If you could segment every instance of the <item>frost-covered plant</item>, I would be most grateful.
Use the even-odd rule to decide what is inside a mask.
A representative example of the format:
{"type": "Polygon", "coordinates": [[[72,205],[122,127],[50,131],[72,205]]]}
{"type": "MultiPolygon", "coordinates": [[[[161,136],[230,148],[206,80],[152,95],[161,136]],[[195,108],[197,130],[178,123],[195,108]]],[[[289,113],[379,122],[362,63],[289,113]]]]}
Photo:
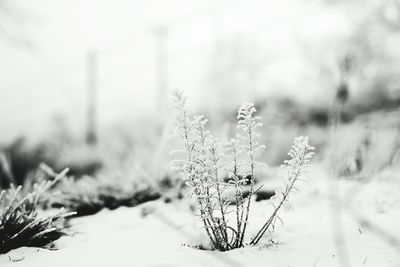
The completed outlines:
{"type": "Polygon", "coordinates": [[[0,194],[0,254],[5,253],[13,249],[23,246],[45,247],[55,240],[65,234],[68,227],[65,223],[65,218],[74,214],[74,212],[66,212],[62,207],[55,215],[45,216],[41,216],[38,212],[39,207],[44,195],[47,190],[64,177],[68,170],[68,168],[56,176],[54,180],[50,181],[43,181],[42,183],[34,185],[33,193],[23,194],[22,185],[16,188],[13,186],[7,190],[3,190],[0,194]]]}
{"type": "MultiPolygon", "coordinates": [[[[204,227],[214,249],[225,251],[245,246],[244,240],[250,212],[252,197],[258,189],[254,189],[255,180],[254,175],[257,164],[256,158],[257,152],[264,147],[258,143],[260,135],[257,130],[262,126],[260,117],[255,116],[256,110],[253,104],[245,103],[239,108],[237,117],[238,121],[237,126],[241,133],[231,139],[229,143],[224,146],[206,129],[207,120],[202,116],[196,115],[187,108],[187,98],[180,92],[176,92],[173,98],[174,107],[177,111],[176,118],[176,136],[183,140],[184,149],[172,152],[185,152],[186,158],[173,160],[173,166],[183,177],[186,183],[191,188],[190,197],[195,197],[204,227]],[[234,225],[229,225],[227,216],[229,212],[234,212],[236,219],[234,225]],[[224,182],[221,178],[221,173],[227,170],[229,171],[229,182],[224,182]],[[244,187],[249,183],[250,185],[249,195],[245,198],[244,187]],[[234,211],[229,205],[234,203],[234,211]],[[226,188],[234,188],[227,192],[226,188]]],[[[313,152],[313,148],[309,146],[307,137],[297,137],[289,154],[292,158],[284,163],[288,168],[288,180],[284,188],[278,192],[274,212],[250,243],[255,246],[267,230],[270,231],[274,227],[278,211],[283,204],[288,202],[288,194],[296,188],[294,184],[304,172],[313,152]]]]}

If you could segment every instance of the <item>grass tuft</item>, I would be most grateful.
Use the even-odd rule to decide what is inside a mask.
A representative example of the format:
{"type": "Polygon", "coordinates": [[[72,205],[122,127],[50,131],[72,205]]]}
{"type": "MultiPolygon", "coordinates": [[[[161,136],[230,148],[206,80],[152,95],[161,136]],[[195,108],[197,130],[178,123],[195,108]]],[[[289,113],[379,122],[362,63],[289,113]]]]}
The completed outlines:
{"type": "Polygon", "coordinates": [[[95,214],[104,208],[112,210],[122,206],[131,207],[150,201],[161,198],[161,194],[150,185],[139,186],[135,184],[130,185],[125,182],[127,181],[113,181],[103,178],[94,178],[89,176],[85,176],[76,181],[73,177],[70,177],[59,184],[59,194],[50,201],[49,205],[56,208],[64,206],[77,212],[75,216],[83,216],[95,214]]]}
{"type": "Polygon", "coordinates": [[[39,213],[39,207],[42,200],[42,197],[47,190],[64,177],[68,170],[66,169],[57,175],[53,181],[45,181],[39,184],[35,184],[32,193],[24,193],[21,186],[16,187],[12,185],[9,189],[3,190],[0,194],[0,254],[4,254],[13,249],[25,246],[32,247],[41,247],[45,248],[51,246],[52,242],[56,240],[67,233],[68,227],[66,223],[65,218],[74,214],[74,212],[66,212],[62,207],[57,213],[53,215],[44,216],[39,213]]]}

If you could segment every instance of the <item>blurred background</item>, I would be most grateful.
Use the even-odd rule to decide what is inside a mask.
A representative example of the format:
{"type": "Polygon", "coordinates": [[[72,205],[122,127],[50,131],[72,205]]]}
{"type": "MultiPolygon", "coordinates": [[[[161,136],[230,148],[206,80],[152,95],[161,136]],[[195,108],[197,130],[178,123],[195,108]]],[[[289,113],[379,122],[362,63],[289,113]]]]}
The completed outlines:
{"type": "Polygon", "coordinates": [[[66,0],[0,0],[0,180],[3,186],[11,182],[21,183],[42,161],[58,171],[69,165],[72,175],[139,176],[160,179],[169,173],[169,93],[176,89],[183,90],[190,97],[190,105],[210,119],[210,125],[223,139],[233,132],[237,107],[246,100],[254,102],[264,122],[262,134],[267,148],[260,160],[273,166],[281,164],[295,135],[309,135],[312,144],[317,147],[319,156],[337,176],[350,176],[375,172],[396,162],[400,146],[400,2],[395,0],[196,0],[189,1],[66,0]],[[332,136],[330,129],[341,126],[332,136]]]}

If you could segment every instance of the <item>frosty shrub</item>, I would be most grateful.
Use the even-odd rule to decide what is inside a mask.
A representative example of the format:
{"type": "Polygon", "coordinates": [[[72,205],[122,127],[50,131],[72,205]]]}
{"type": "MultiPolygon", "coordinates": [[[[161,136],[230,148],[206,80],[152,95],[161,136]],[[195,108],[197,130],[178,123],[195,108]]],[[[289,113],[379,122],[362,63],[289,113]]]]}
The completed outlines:
{"type": "Polygon", "coordinates": [[[51,181],[43,181],[42,183],[34,185],[33,192],[25,194],[22,191],[22,185],[16,188],[12,185],[10,189],[4,190],[0,193],[0,254],[5,253],[11,250],[22,246],[45,247],[66,233],[68,227],[65,223],[65,218],[74,214],[73,212],[67,212],[61,208],[56,214],[48,216],[40,216],[38,210],[43,197],[46,191],[66,175],[68,169],[65,170],[59,174],[51,181]]]}
{"type": "Polygon", "coordinates": [[[84,176],[77,180],[75,180],[73,176],[63,180],[58,186],[59,193],[51,199],[49,205],[53,207],[65,207],[76,212],[76,216],[82,216],[95,214],[104,208],[113,209],[123,206],[131,207],[160,198],[161,196],[157,189],[149,184],[143,183],[141,184],[132,182],[127,179],[116,179],[110,180],[109,177],[96,177],[84,176]]]}
{"type": "MultiPolygon", "coordinates": [[[[258,142],[260,135],[257,130],[262,126],[261,118],[255,115],[256,110],[253,104],[245,103],[238,109],[237,122],[238,134],[226,144],[221,144],[206,128],[207,120],[203,116],[195,114],[187,108],[187,98],[180,92],[176,92],[172,99],[176,113],[176,130],[175,135],[183,141],[183,150],[172,151],[185,153],[185,159],[173,159],[173,168],[181,174],[185,182],[191,188],[190,197],[195,197],[203,225],[211,243],[213,249],[224,251],[242,247],[246,244],[245,237],[251,206],[251,199],[258,189],[254,187],[255,182],[254,175],[256,167],[259,163],[256,160],[257,151],[265,147],[258,142]],[[228,213],[234,213],[235,221],[229,223],[227,217],[228,213]],[[229,182],[224,182],[222,178],[227,169],[229,173],[229,182]],[[244,188],[249,183],[249,194],[245,197],[244,188]]],[[[273,201],[274,211],[259,231],[256,236],[251,239],[250,244],[255,246],[265,233],[273,231],[278,216],[278,212],[283,205],[288,202],[289,193],[296,189],[295,183],[305,172],[315,149],[308,144],[308,137],[296,137],[293,146],[289,153],[291,159],[284,162],[288,172],[287,181],[283,188],[277,190],[273,201]]]]}

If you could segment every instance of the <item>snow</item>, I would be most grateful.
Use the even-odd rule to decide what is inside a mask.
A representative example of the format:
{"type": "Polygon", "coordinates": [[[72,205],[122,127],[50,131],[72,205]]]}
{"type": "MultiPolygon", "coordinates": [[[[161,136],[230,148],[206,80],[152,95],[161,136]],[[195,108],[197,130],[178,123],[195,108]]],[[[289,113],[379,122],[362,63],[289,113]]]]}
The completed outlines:
{"type": "MultiPolygon", "coordinates": [[[[104,210],[96,215],[78,218],[72,220],[74,234],[56,241],[57,250],[50,250],[34,248],[21,248],[0,256],[0,266],[140,266],[252,266],[340,266],[340,260],[334,240],[332,220],[332,213],[330,196],[353,196],[352,207],[370,221],[395,236],[400,236],[400,183],[396,177],[397,170],[385,172],[369,183],[363,183],[341,179],[336,183],[337,192],[332,193],[328,176],[322,166],[315,166],[307,178],[307,183],[301,184],[301,190],[291,197],[293,208],[281,210],[281,217],[284,221],[284,225],[278,225],[274,235],[275,245],[267,245],[268,237],[264,238],[260,245],[226,252],[199,250],[192,247],[207,243],[199,221],[189,207],[190,201],[177,201],[167,204],[160,200],[132,208],[120,208],[114,211],[104,210]]],[[[338,243],[341,248],[345,246],[352,266],[400,266],[399,248],[391,247],[382,237],[371,232],[368,227],[358,224],[352,212],[347,212],[350,205],[346,204],[342,210],[343,220],[343,233],[337,237],[338,243]]],[[[271,207],[268,201],[254,202],[250,220],[248,237],[254,234],[270,213],[271,207]]]]}

